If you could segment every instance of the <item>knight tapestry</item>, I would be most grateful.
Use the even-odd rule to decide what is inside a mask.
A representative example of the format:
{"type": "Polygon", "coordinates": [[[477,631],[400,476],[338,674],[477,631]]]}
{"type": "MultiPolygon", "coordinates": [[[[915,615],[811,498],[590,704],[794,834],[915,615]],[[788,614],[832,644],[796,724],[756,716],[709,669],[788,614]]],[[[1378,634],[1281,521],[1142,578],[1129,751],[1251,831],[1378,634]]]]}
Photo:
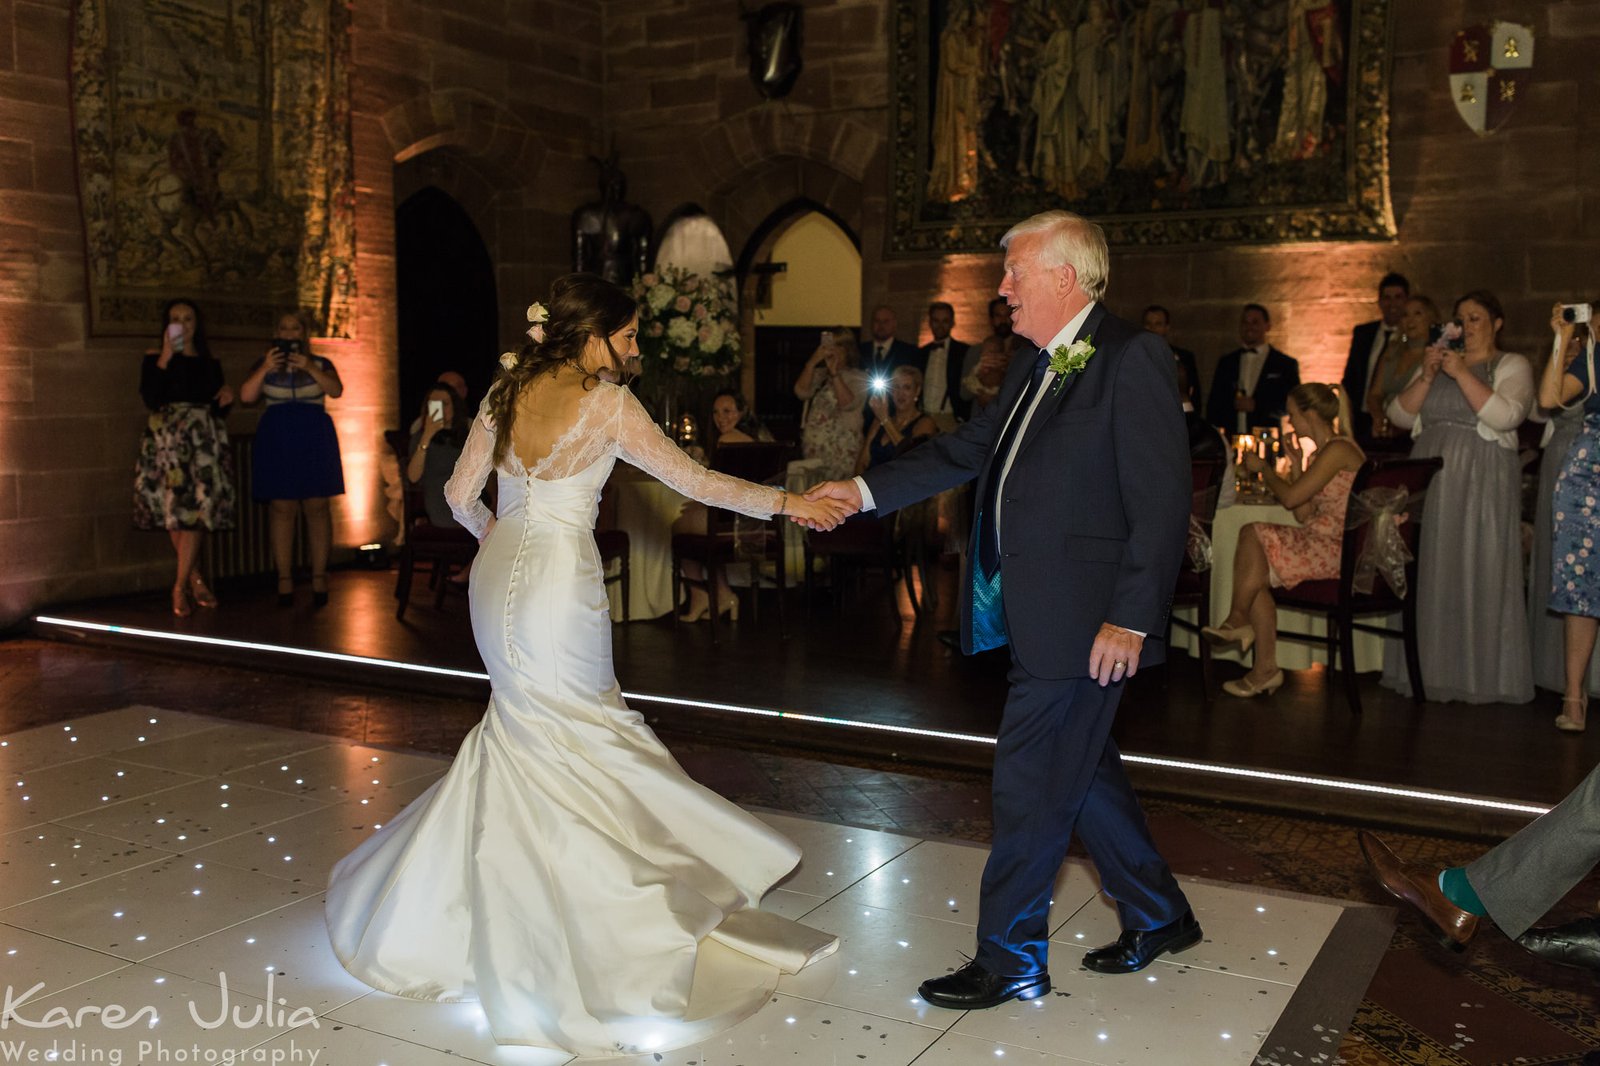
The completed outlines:
{"type": "Polygon", "coordinates": [[[203,302],[212,334],[262,337],[283,310],[299,307],[313,313],[324,336],[348,337],[353,329],[355,306],[355,231],[348,74],[349,10],[338,0],[76,0],[72,66],[79,186],[86,236],[92,330],[98,334],[151,333],[157,328],[161,303],[182,294],[203,302]]]}
{"type": "Polygon", "coordinates": [[[1387,178],[1388,0],[1064,0],[896,0],[892,255],[993,251],[1011,223],[1041,210],[1061,206],[1096,219],[1114,245],[1389,238],[1395,235],[1387,178]]]}

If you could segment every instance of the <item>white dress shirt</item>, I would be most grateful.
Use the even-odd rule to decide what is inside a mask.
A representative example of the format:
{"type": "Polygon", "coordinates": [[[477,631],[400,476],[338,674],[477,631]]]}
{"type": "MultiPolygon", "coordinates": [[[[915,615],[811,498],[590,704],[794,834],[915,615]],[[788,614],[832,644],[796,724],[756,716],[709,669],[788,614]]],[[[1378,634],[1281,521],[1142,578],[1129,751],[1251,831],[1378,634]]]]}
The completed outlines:
{"type": "MultiPolygon", "coordinates": [[[[1241,352],[1238,377],[1236,385],[1237,389],[1247,395],[1253,396],[1270,347],[1267,343],[1252,347],[1245,347],[1241,352]]],[[[1248,432],[1253,412],[1239,411],[1236,417],[1236,430],[1241,433],[1248,432]]]]}
{"type": "Polygon", "coordinates": [[[947,402],[947,376],[949,345],[949,338],[929,349],[923,387],[923,410],[930,413],[942,412],[947,402]]]}
{"type": "Polygon", "coordinates": [[[1390,340],[1399,333],[1399,328],[1385,325],[1381,323],[1375,333],[1373,342],[1369,353],[1363,391],[1359,398],[1350,398],[1353,407],[1360,409],[1364,408],[1366,396],[1371,390],[1374,376],[1383,353],[1386,349],[1390,340]]]}

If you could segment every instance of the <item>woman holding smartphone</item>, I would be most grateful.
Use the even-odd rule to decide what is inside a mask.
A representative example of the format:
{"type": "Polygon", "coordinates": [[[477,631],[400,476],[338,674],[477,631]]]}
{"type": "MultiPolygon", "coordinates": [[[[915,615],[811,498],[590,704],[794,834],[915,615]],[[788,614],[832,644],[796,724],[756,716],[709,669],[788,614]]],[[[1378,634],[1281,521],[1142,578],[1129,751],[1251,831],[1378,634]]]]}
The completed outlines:
{"type": "Polygon", "coordinates": [[[203,533],[232,527],[236,502],[224,418],[235,397],[224,381],[220,363],[211,355],[200,309],[191,299],[173,299],[164,306],[162,317],[165,324],[159,349],[146,352],[141,369],[140,396],[150,410],[135,471],[134,525],[141,529],[166,531],[177,556],[176,578],[172,591],[172,610],[177,617],[189,617],[194,606],[215,607],[218,602],[195,568],[203,533]]]}
{"type": "Polygon", "coordinates": [[[806,404],[802,422],[802,453],[806,459],[820,460],[824,465],[818,476],[830,479],[850,477],[862,443],[863,431],[862,411],[867,399],[867,376],[857,365],[857,345],[851,332],[843,326],[822,333],[821,343],[802,369],[794,386],[794,394],[806,404]]]}
{"type": "Polygon", "coordinates": [[[459,528],[444,495],[444,487],[452,474],[466,439],[470,423],[470,415],[451,388],[436,383],[424,399],[419,428],[411,436],[406,478],[409,483],[422,485],[425,510],[432,525],[447,528],[459,528]]]}
{"type": "Polygon", "coordinates": [[[331,543],[330,498],[344,492],[339,442],[333,423],[325,409],[324,399],[342,395],[342,383],[332,362],[309,351],[309,319],[297,310],[281,316],[274,340],[240,388],[241,401],[251,405],[264,398],[267,406],[257,427],[252,460],[252,497],[271,504],[270,536],[277,576],[278,603],[282,606],[293,604],[293,552],[296,523],[301,512],[305,513],[314,605],[321,607],[328,602],[327,567],[331,543]]]}

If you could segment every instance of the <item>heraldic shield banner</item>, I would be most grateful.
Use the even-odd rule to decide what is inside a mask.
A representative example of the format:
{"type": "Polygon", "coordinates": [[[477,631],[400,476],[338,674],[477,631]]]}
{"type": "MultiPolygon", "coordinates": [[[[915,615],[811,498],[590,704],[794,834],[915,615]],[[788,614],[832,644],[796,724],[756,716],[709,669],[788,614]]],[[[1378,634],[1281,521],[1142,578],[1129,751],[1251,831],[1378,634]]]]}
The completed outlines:
{"type": "Polygon", "coordinates": [[[1491,24],[1474,26],[1457,32],[1452,43],[1450,57],[1450,83],[1455,106],[1463,119],[1479,136],[1491,134],[1504,123],[1529,84],[1534,55],[1532,27],[1498,20],[1491,24]]]}

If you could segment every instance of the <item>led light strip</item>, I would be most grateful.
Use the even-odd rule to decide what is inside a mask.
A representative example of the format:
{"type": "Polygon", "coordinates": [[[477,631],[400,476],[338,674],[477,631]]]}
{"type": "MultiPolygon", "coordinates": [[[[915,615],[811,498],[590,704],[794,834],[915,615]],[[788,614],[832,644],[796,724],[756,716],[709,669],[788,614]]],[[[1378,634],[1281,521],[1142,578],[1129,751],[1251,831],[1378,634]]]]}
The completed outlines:
{"type": "MultiPolygon", "coordinates": [[[[1399,787],[1336,777],[1287,773],[1212,763],[1173,759],[1123,752],[1122,761],[1134,765],[1393,798],[1535,816],[1547,813],[1549,807],[1491,798],[1423,789],[1399,787]]],[[[34,618],[36,624],[208,646],[275,653],[336,662],[486,682],[490,679],[483,673],[348,654],[112,624],[41,615],[34,618]]],[[[631,703],[649,703],[708,710],[917,737],[926,737],[994,747],[995,737],[951,731],[925,729],[711,701],[625,692],[621,695],[631,703]]]]}

